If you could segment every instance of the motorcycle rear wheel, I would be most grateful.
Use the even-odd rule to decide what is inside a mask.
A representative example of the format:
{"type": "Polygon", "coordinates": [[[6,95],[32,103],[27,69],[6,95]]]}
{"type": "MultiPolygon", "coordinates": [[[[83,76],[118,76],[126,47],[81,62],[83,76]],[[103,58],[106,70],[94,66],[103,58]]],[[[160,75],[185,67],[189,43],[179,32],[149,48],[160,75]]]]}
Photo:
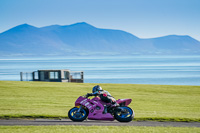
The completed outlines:
{"type": "Polygon", "coordinates": [[[118,109],[114,112],[114,116],[117,121],[122,122],[128,122],[132,121],[133,117],[134,119],[134,115],[135,115],[133,110],[129,107],[123,106],[125,107],[118,107],[123,109],[118,109]]]}
{"type": "Polygon", "coordinates": [[[73,108],[68,111],[68,117],[73,121],[79,122],[83,121],[87,118],[88,114],[86,110],[83,108],[79,111],[81,112],[76,112],[80,109],[76,107],[73,108]]]}

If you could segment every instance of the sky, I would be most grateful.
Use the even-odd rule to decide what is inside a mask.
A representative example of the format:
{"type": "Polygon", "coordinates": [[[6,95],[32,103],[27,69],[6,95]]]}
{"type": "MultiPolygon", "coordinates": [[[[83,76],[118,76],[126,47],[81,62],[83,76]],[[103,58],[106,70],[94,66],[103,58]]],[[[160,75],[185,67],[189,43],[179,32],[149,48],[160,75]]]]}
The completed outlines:
{"type": "Polygon", "coordinates": [[[111,29],[117,29],[125,31],[130,33],[140,38],[152,38],[164,36],[169,35],[188,35],[200,41],[200,0],[0,0],[0,33],[5,31],[18,25],[26,23],[38,27],[40,27],[58,24],[59,25],[68,25],[73,24],[79,22],[85,22],[90,24],[98,28],[111,29]]]}

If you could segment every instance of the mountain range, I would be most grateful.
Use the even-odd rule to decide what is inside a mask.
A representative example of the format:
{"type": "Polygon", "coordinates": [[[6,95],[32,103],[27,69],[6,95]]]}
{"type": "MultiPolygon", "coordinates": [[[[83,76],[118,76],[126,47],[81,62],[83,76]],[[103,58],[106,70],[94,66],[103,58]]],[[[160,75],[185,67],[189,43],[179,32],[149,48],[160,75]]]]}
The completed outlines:
{"type": "Polygon", "coordinates": [[[155,38],[143,39],[137,37],[127,32],[120,30],[105,29],[97,28],[84,22],[68,25],[63,26],[57,25],[53,25],[39,28],[26,24],[19,25],[4,32],[0,34],[0,56],[43,56],[78,55],[145,55],[153,54],[160,55],[195,55],[200,54],[200,42],[189,36],[175,35],[171,35],[160,37],[155,38]]]}

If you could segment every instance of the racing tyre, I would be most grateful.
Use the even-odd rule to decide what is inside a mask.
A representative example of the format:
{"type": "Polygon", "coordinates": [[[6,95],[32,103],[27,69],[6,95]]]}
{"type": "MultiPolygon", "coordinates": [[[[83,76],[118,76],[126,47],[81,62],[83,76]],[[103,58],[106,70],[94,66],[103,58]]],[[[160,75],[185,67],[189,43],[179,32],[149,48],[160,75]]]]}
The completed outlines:
{"type": "Polygon", "coordinates": [[[134,115],[134,111],[130,108],[125,106],[123,107],[119,107],[115,110],[114,115],[115,119],[119,121],[120,122],[128,122],[132,121],[132,118],[133,120],[135,113],[134,115]]]}
{"type": "Polygon", "coordinates": [[[75,107],[71,109],[70,109],[68,113],[68,117],[73,121],[79,122],[83,121],[87,118],[88,114],[86,110],[83,108],[79,111],[81,112],[77,112],[79,108],[75,107]]]}

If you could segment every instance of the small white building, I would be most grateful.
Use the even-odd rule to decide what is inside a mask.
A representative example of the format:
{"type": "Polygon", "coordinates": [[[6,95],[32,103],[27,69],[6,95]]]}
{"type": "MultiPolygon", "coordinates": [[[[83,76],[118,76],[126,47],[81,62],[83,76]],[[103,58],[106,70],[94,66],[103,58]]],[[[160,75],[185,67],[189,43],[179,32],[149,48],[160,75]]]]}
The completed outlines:
{"type": "Polygon", "coordinates": [[[60,70],[38,70],[30,73],[26,72],[20,72],[20,80],[23,81],[27,81],[27,77],[32,79],[28,79],[28,81],[37,81],[54,82],[74,82],[83,83],[84,81],[83,71],[71,71],[68,69],[62,69],[60,70]],[[32,76],[27,76],[27,74],[31,75],[32,76]]]}

